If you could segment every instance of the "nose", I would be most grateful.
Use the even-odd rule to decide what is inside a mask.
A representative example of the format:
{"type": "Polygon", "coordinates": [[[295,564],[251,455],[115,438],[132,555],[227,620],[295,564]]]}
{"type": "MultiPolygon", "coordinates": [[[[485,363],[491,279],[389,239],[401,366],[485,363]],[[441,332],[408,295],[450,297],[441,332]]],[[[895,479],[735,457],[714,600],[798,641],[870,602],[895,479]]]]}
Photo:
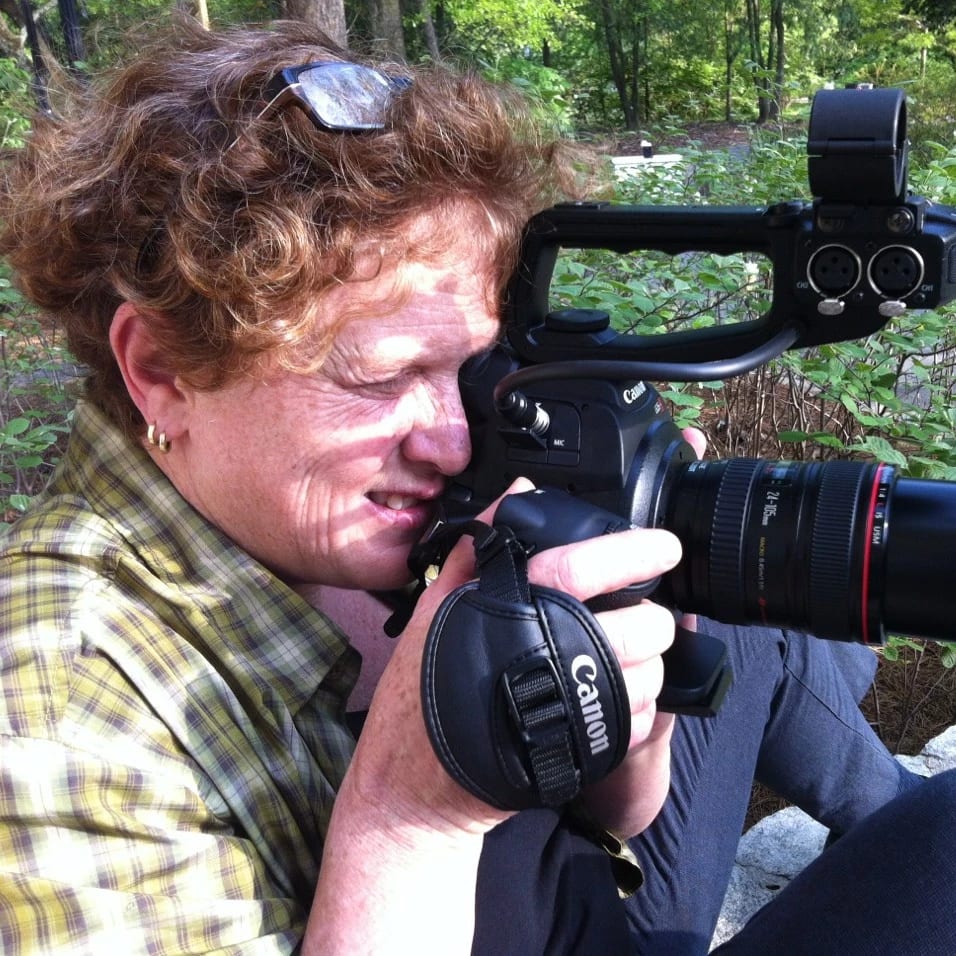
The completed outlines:
{"type": "Polygon", "coordinates": [[[413,400],[415,404],[413,422],[403,442],[403,453],[408,460],[430,464],[442,474],[450,476],[460,473],[467,465],[471,456],[471,446],[468,425],[458,386],[457,375],[439,384],[431,383],[423,387],[413,400]]]}

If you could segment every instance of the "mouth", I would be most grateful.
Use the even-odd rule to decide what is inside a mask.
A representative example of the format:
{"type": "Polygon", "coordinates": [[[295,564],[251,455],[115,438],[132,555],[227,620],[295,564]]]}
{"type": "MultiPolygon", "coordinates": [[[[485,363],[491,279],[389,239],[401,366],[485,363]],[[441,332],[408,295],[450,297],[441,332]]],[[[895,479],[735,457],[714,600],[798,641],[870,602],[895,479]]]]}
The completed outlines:
{"type": "Polygon", "coordinates": [[[405,511],[427,506],[430,500],[422,498],[393,492],[389,493],[371,492],[368,496],[373,503],[392,511],[405,511]]]}

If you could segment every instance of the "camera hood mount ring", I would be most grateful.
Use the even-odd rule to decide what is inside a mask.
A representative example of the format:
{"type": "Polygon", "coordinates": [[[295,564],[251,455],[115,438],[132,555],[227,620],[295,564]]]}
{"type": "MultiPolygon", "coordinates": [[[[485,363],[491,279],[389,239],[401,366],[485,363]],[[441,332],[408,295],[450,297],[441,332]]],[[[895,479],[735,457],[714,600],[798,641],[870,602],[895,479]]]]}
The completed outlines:
{"type": "Polygon", "coordinates": [[[808,129],[808,175],[813,196],[825,202],[876,204],[891,205],[905,200],[909,151],[909,142],[906,137],[906,104],[904,92],[898,88],[851,89],[821,90],[814,97],[808,129]]]}

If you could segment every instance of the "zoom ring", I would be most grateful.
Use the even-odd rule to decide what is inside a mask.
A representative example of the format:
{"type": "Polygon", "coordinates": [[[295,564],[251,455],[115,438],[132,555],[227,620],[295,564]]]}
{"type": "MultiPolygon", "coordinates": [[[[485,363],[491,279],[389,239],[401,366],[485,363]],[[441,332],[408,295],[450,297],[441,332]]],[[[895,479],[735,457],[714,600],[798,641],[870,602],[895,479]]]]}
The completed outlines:
{"type": "Polygon", "coordinates": [[[812,633],[821,637],[839,637],[843,639],[859,639],[859,612],[852,607],[855,590],[852,575],[856,564],[853,560],[853,539],[858,513],[858,505],[861,483],[868,465],[850,462],[829,462],[822,472],[811,536],[809,583],[805,612],[812,633]]]}

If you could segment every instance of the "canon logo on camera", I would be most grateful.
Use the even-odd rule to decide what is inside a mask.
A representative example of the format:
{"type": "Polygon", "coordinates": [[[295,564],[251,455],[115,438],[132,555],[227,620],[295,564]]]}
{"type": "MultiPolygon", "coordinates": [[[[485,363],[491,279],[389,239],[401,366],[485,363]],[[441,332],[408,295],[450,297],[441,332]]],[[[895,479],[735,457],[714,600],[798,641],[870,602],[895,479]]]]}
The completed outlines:
{"type": "Polygon", "coordinates": [[[647,386],[642,382],[638,382],[637,384],[622,391],[622,397],[625,403],[629,405],[634,403],[640,399],[647,391],[647,386]]]}

